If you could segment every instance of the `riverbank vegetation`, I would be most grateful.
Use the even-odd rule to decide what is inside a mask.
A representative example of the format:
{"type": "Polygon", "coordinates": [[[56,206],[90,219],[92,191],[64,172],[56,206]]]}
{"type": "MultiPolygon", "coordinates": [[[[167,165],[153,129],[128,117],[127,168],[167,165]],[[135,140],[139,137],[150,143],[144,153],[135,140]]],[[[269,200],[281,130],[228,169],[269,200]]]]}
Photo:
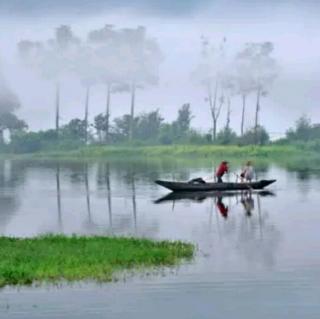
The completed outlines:
{"type": "Polygon", "coordinates": [[[98,237],[86,237],[74,236],[70,237],[59,235],[49,235],[41,237],[20,239],[16,238],[0,237],[0,287],[7,285],[31,284],[35,282],[55,282],[64,280],[68,281],[91,280],[103,282],[112,280],[116,272],[127,269],[177,265],[181,259],[192,259],[194,252],[194,245],[186,243],[169,241],[154,241],[146,239],[98,237]]]}
{"type": "MultiPolygon", "coordinates": [[[[158,145],[156,146],[88,146],[68,151],[63,150],[57,151],[52,151],[29,154],[21,155],[16,155],[16,158],[29,158],[48,159],[52,158],[61,159],[109,159],[116,158],[114,159],[143,158],[148,158],[152,159],[163,158],[184,158],[210,160],[227,158],[237,160],[252,158],[268,159],[288,158],[288,156],[297,157],[301,156],[301,149],[296,146],[292,146],[272,145],[259,147],[253,146],[240,146],[232,145],[226,146],[220,145],[158,145]]],[[[317,155],[315,151],[305,148],[304,157],[307,153],[308,156],[317,155]]],[[[15,158],[15,154],[11,157],[15,158]]]]}
{"type": "Polygon", "coordinates": [[[265,129],[261,128],[259,138],[261,142],[259,146],[254,144],[254,130],[249,131],[240,137],[233,133],[232,140],[228,141],[228,131],[219,132],[217,141],[213,143],[208,135],[202,134],[191,127],[191,117],[190,109],[188,105],[180,109],[177,119],[172,124],[166,123],[155,125],[154,120],[155,115],[143,115],[152,118],[149,122],[144,119],[136,131],[140,135],[130,143],[126,142],[126,136],[119,133],[118,140],[107,144],[98,142],[93,139],[90,144],[85,144],[83,139],[78,136],[84,136],[84,130],[81,135],[76,128],[61,127],[61,134],[58,138],[55,131],[33,132],[14,135],[10,143],[0,146],[1,154],[27,154],[38,157],[89,158],[105,158],[119,156],[149,157],[164,156],[197,157],[229,157],[233,156],[242,157],[275,157],[300,156],[302,151],[306,154],[317,154],[320,150],[320,124],[311,124],[310,120],[304,116],[298,119],[294,127],[288,130],[285,137],[271,142],[265,129]],[[149,140],[144,138],[149,135],[149,140]]]}

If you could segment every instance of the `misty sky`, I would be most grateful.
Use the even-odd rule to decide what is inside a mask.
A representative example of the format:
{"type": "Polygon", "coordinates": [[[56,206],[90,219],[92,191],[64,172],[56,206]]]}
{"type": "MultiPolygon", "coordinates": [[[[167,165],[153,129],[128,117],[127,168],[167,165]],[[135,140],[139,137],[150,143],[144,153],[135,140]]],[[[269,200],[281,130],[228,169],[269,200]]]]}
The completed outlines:
{"type": "MultiPolygon", "coordinates": [[[[54,91],[53,84],[25,67],[19,62],[16,46],[17,41],[24,39],[45,40],[53,36],[54,28],[62,24],[69,24],[76,34],[84,38],[90,30],[100,28],[107,24],[113,24],[118,28],[145,25],[149,35],[156,37],[165,55],[165,59],[160,70],[160,83],[157,87],[139,91],[137,95],[137,112],[158,108],[169,121],[174,118],[177,110],[183,103],[190,102],[195,117],[193,125],[205,132],[211,125],[209,108],[204,99],[205,95],[203,88],[192,81],[190,74],[199,60],[200,52],[200,36],[204,35],[217,43],[225,36],[227,40],[227,50],[231,54],[242,46],[245,42],[258,41],[272,41],[275,45],[274,55],[277,59],[280,67],[280,73],[271,90],[270,95],[262,100],[261,122],[272,132],[276,134],[283,133],[303,112],[311,117],[314,122],[320,122],[319,100],[320,66],[320,1],[271,1],[267,4],[263,1],[226,1],[186,0],[182,1],[128,0],[123,1],[83,0],[0,0],[0,71],[6,79],[8,85],[19,96],[22,106],[18,114],[29,123],[32,129],[54,128],[54,91]]],[[[74,117],[83,117],[84,89],[78,81],[70,80],[62,83],[61,109],[62,125],[74,117]]],[[[93,87],[90,114],[91,118],[98,113],[105,111],[105,92],[103,86],[93,87]]],[[[112,118],[129,112],[130,94],[117,94],[112,97],[112,118]]],[[[238,131],[240,126],[240,97],[232,99],[231,126],[238,131]]],[[[247,126],[252,126],[254,103],[253,97],[248,104],[250,115],[247,126]]],[[[225,113],[222,113],[220,122],[221,126],[225,124],[225,113]]]]}

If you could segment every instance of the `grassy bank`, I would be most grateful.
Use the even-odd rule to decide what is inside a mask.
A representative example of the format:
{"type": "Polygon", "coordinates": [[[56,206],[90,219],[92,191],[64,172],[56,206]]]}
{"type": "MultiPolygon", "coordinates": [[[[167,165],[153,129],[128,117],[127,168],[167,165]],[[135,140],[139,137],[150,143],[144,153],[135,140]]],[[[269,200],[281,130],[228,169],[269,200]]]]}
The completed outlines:
{"type": "MultiPolygon", "coordinates": [[[[76,150],[66,151],[55,151],[39,153],[35,153],[27,155],[19,155],[19,157],[54,158],[65,158],[84,159],[97,158],[120,157],[188,157],[199,158],[214,157],[218,158],[227,157],[245,158],[252,157],[269,157],[273,158],[280,157],[297,156],[301,155],[301,148],[294,146],[273,145],[265,146],[230,146],[208,145],[172,145],[168,146],[162,145],[157,146],[89,146],[80,148],[76,150]]],[[[318,152],[307,149],[303,151],[303,155],[317,155],[318,152]]]]}
{"type": "Polygon", "coordinates": [[[158,242],[145,239],[98,237],[68,237],[60,235],[55,236],[51,235],[36,238],[24,239],[0,237],[0,287],[7,285],[30,284],[34,282],[55,282],[61,280],[73,281],[84,280],[92,280],[104,282],[112,280],[114,273],[126,269],[146,267],[175,265],[183,258],[191,259],[194,252],[194,245],[178,242],[162,241],[158,242]]]}

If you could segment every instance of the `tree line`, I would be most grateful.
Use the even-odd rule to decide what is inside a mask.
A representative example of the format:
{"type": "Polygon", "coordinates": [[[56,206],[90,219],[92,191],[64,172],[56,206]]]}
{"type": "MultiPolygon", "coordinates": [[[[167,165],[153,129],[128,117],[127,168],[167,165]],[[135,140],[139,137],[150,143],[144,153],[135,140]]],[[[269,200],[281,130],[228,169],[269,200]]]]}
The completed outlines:
{"type": "MultiPolygon", "coordinates": [[[[179,108],[175,119],[171,122],[166,122],[158,109],[148,112],[141,113],[134,117],[133,126],[133,135],[130,145],[157,145],[192,144],[207,145],[211,144],[222,145],[255,145],[279,144],[286,145],[299,143],[305,147],[310,146],[316,150],[320,150],[320,124],[312,124],[309,118],[303,116],[296,121],[295,126],[286,131],[286,137],[272,142],[267,131],[262,125],[245,130],[242,135],[237,135],[229,126],[228,117],[224,126],[217,133],[214,141],[211,132],[200,132],[192,127],[193,116],[190,104],[186,103],[179,108]]],[[[96,145],[106,145],[104,137],[106,132],[106,115],[102,113],[95,116],[94,121],[88,124],[84,119],[75,118],[60,127],[58,136],[56,129],[52,129],[36,132],[27,132],[27,124],[14,115],[10,116],[0,116],[0,123],[5,120],[7,126],[12,124],[10,143],[0,143],[0,151],[4,152],[23,153],[51,150],[70,150],[89,144],[96,145]]],[[[127,145],[131,127],[130,120],[130,113],[116,118],[110,123],[108,144],[115,145],[127,145]]]]}
{"type": "MultiPolygon", "coordinates": [[[[165,57],[156,39],[149,35],[146,28],[141,26],[134,28],[119,28],[109,25],[90,31],[85,38],[78,37],[68,25],[61,25],[55,29],[53,37],[44,41],[29,39],[20,41],[17,46],[19,55],[25,66],[52,83],[55,87],[54,105],[55,109],[54,129],[37,132],[29,132],[27,123],[16,116],[15,112],[20,105],[18,98],[8,89],[4,90],[0,87],[0,144],[4,144],[3,133],[6,129],[10,134],[10,144],[14,149],[37,150],[49,145],[61,147],[67,147],[86,144],[149,143],[167,144],[178,143],[254,144],[267,144],[271,138],[261,124],[260,113],[262,105],[262,99],[268,95],[277,76],[279,69],[273,54],[275,49],[271,42],[246,43],[236,52],[229,52],[227,39],[223,38],[220,42],[212,44],[208,38],[201,37],[199,60],[190,74],[193,81],[202,86],[212,124],[209,132],[201,133],[190,127],[193,117],[190,104],[186,103],[179,109],[175,120],[171,123],[165,122],[159,109],[154,110],[136,115],[136,97],[138,91],[158,84],[160,67],[165,57]],[[85,97],[82,109],[82,116],[72,119],[67,124],[61,124],[61,113],[63,109],[61,102],[61,89],[66,81],[70,81],[75,79],[81,83],[85,97]],[[97,85],[105,87],[104,110],[95,116],[93,122],[89,122],[89,117],[92,88],[97,85]],[[129,94],[128,112],[122,116],[111,119],[113,94],[129,94]],[[247,119],[249,113],[248,102],[255,96],[254,111],[254,124],[250,125],[247,119]],[[231,115],[236,112],[240,113],[239,136],[235,131],[235,122],[231,128],[231,115]],[[221,124],[222,110],[227,114],[225,123],[221,124]]],[[[285,141],[291,141],[293,132],[289,131],[285,141]]]]}
{"type": "Polygon", "coordinates": [[[130,92],[129,140],[133,139],[133,135],[136,95],[138,90],[158,83],[159,66],[163,58],[162,53],[156,40],[148,36],[145,27],[140,26],[136,28],[115,29],[112,25],[107,25],[103,28],[90,31],[85,40],[76,36],[68,25],[62,25],[55,30],[54,37],[45,42],[29,40],[24,40],[18,43],[18,50],[23,61],[35,71],[55,83],[56,90],[55,99],[55,128],[58,135],[60,131],[60,114],[61,110],[60,95],[60,89],[69,74],[80,80],[85,92],[84,111],[84,121],[87,133],[89,125],[88,119],[91,89],[94,85],[101,84],[105,86],[106,93],[105,110],[105,141],[108,143],[111,107],[111,97],[113,93],[130,92]]]}
{"type": "MultiPolygon", "coordinates": [[[[217,145],[251,145],[255,144],[264,145],[271,143],[268,133],[264,127],[259,125],[257,129],[253,128],[246,130],[242,135],[238,135],[228,127],[228,123],[218,132],[215,141],[213,141],[211,132],[204,133],[200,132],[192,127],[192,121],[193,117],[190,104],[186,103],[179,108],[176,115],[176,119],[171,122],[166,122],[158,109],[145,113],[141,113],[134,117],[134,130],[133,139],[130,145],[157,145],[190,144],[208,145],[213,143],[217,145]]],[[[88,141],[91,145],[105,145],[104,136],[106,127],[104,124],[105,118],[105,114],[98,114],[87,130],[85,120],[76,118],[71,120],[66,124],[61,126],[59,136],[55,129],[36,132],[27,132],[25,130],[19,130],[14,132],[9,143],[2,146],[1,150],[17,153],[24,153],[51,150],[68,150],[87,145],[88,141]]],[[[288,130],[285,139],[280,139],[272,143],[283,144],[293,143],[300,141],[320,140],[320,126],[315,124],[313,126],[305,117],[301,117],[297,122],[295,127],[288,130]],[[307,122],[308,126],[304,126],[307,122]]],[[[130,132],[130,114],[126,114],[114,119],[109,128],[109,144],[116,145],[128,145],[128,139],[130,132]]]]}
{"type": "MultiPolygon", "coordinates": [[[[84,102],[83,117],[87,130],[89,126],[88,119],[91,89],[95,85],[104,85],[106,94],[105,100],[104,125],[106,126],[104,140],[108,143],[110,122],[112,93],[130,93],[129,118],[129,128],[128,141],[133,139],[135,108],[137,90],[146,88],[158,84],[160,65],[164,59],[164,55],[156,39],[149,35],[145,27],[129,28],[118,29],[111,25],[107,25],[99,29],[91,30],[84,39],[74,34],[70,26],[63,25],[56,28],[54,36],[46,41],[23,40],[18,43],[18,51],[23,62],[33,70],[55,84],[56,88],[55,101],[55,128],[58,134],[60,130],[60,119],[61,105],[60,98],[63,82],[68,80],[67,76],[73,75],[81,82],[86,93],[84,102]]],[[[276,76],[278,71],[277,63],[273,57],[274,45],[270,42],[247,43],[237,52],[230,54],[225,37],[220,43],[212,45],[208,38],[202,37],[199,61],[191,73],[191,78],[204,87],[205,100],[208,104],[212,122],[211,132],[213,142],[217,137],[217,129],[222,109],[226,111],[230,122],[231,112],[239,111],[238,100],[237,108],[232,110],[232,100],[240,98],[242,104],[240,130],[243,136],[246,127],[247,101],[249,96],[255,94],[256,98],[254,131],[256,136],[260,121],[261,98],[267,95],[276,76]]]]}

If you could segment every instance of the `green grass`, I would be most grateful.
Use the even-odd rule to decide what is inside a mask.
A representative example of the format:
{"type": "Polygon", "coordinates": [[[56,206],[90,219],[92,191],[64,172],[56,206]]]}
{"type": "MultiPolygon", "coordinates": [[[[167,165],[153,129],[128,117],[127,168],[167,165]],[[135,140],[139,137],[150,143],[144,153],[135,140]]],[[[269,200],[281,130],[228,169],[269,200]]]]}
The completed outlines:
{"type": "Polygon", "coordinates": [[[115,273],[122,270],[159,266],[171,266],[179,263],[180,259],[192,259],[194,252],[194,245],[186,243],[167,241],[154,241],[146,239],[107,237],[96,236],[92,237],[83,237],[75,236],[69,237],[61,235],[48,235],[39,237],[26,239],[5,237],[0,237],[0,287],[7,285],[24,285],[36,282],[57,282],[63,280],[69,281],[90,280],[102,282],[111,281],[115,273]]]}
{"type": "MultiPolygon", "coordinates": [[[[26,156],[28,157],[39,158],[62,158],[66,159],[79,158],[83,159],[119,157],[154,157],[181,157],[198,158],[215,157],[219,158],[226,157],[235,157],[239,158],[256,157],[281,157],[296,156],[301,154],[301,149],[293,145],[244,146],[228,145],[229,146],[211,145],[159,145],[157,146],[89,146],[80,148],[76,150],[64,151],[57,151],[34,153],[26,156]]],[[[318,152],[307,150],[303,151],[304,155],[309,154],[317,154],[318,152]]],[[[22,157],[26,155],[18,155],[18,157],[22,157]]]]}

